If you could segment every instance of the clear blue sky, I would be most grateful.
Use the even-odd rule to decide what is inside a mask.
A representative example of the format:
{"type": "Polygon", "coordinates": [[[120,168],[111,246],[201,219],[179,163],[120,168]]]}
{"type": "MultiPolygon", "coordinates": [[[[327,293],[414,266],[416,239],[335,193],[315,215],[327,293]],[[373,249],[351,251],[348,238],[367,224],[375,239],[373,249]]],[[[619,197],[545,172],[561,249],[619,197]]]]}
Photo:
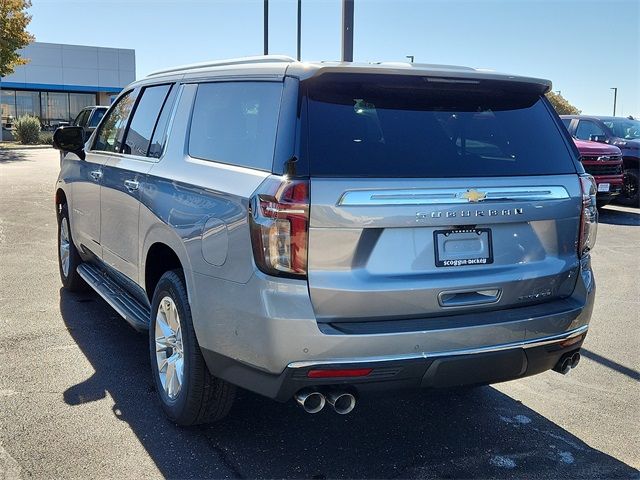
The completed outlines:
{"type": "MultiPolygon", "coordinates": [[[[427,0],[355,0],[355,61],[400,61],[413,54],[418,62],[456,64],[494,69],[498,71],[549,78],[568,100],[588,114],[611,114],[613,97],[610,87],[618,87],[618,114],[640,116],[640,0],[493,0],[489,1],[427,0]]],[[[31,31],[38,41],[105,46],[136,49],[137,78],[159,68],[193,62],[262,53],[262,0],[33,0],[31,31]]],[[[340,56],[341,0],[303,0],[302,60],[338,60],[340,56]]],[[[296,56],[296,0],[270,0],[270,52],[296,56]]]]}

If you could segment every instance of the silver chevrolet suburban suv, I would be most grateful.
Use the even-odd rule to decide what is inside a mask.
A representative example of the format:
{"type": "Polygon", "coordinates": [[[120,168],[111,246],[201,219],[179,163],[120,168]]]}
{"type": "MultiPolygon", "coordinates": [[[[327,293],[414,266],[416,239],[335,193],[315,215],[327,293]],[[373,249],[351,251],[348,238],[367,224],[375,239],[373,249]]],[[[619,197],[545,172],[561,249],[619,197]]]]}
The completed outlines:
{"type": "Polygon", "coordinates": [[[237,385],[280,401],[295,398],[310,414],[322,410],[326,403],[342,414],[352,411],[359,395],[374,390],[471,386],[520,378],[552,369],[565,373],[577,365],[593,307],[595,288],[589,253],[595,242],[597,219],[594,180],[583,172],[576,147],[544,95],[552,87],[549,81],[451,66],[393,63],[301,63],[287,57],[265,56],[193,65],[156,72],[124,89],[85,144],[81,127],[62,127],[55,132],[55,144],[64,154],[55,192],[61,281],[70,292],[90,286],[136,329],[148,330],[152,372],[163,409],[177,423],[187,425],[219,419],[229,411],[237,385]]]}

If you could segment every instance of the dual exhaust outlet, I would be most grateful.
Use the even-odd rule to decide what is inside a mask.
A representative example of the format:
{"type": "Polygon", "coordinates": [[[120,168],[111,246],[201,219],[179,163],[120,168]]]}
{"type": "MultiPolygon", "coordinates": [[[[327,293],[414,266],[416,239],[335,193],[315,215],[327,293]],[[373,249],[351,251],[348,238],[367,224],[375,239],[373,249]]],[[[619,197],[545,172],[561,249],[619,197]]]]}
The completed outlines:
{"type": "Polygon", "coordinates": [[[326,394],[316,390],[302,390],[294,396],[297,403],[308,413],[312,414],[320,412],[324,408],[327,402],[332,406],[335,412],[342,415],[348,414],[355,408],[356,402],[356,397],[351,393],[344,391],[330,391],[326,394]]]}
{"type": "Polygon", "coordinates": [[[572,369],[576,368],[580,360],[581,356],[579,352],[576,352],[567,354],[561,358],[553,369],[555,371],[565,375],[572,369]]]}

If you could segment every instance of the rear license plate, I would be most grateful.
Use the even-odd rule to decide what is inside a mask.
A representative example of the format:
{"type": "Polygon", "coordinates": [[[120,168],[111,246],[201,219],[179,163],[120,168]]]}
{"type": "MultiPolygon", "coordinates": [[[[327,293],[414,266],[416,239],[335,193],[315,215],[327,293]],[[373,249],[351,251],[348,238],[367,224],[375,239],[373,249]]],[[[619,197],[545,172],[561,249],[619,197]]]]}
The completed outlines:
{"type": "Polygon", "coordinates": [[[599,184],[598,185],[598,192],[609,192],[610,188],[610,184],[608,183],[601,183],[599,184]]]}
{"type": "Polygon", "coordinates": [[[468,265],[481,265],[493,263],[493,255],[491,230],[486,228],[474,229],[440,230],[434,231],[435,263],[437,267],[454,267],[468,265]]]}

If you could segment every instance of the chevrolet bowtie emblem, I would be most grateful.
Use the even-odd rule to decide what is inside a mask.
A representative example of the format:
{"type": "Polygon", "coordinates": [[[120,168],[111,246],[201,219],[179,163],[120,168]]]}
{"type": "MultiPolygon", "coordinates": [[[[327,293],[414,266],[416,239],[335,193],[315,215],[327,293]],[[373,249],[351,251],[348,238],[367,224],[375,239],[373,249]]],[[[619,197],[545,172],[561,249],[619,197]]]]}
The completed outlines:
{"type": "Polygon", "coordinates": [[[475,203],[483,200],[487,198],[487,193],[485,192],[480,192],[476,190],[472,189],[467,191],[461,195],[461,198],[467,199],[470,203],[471,202],[475,203]]]}

